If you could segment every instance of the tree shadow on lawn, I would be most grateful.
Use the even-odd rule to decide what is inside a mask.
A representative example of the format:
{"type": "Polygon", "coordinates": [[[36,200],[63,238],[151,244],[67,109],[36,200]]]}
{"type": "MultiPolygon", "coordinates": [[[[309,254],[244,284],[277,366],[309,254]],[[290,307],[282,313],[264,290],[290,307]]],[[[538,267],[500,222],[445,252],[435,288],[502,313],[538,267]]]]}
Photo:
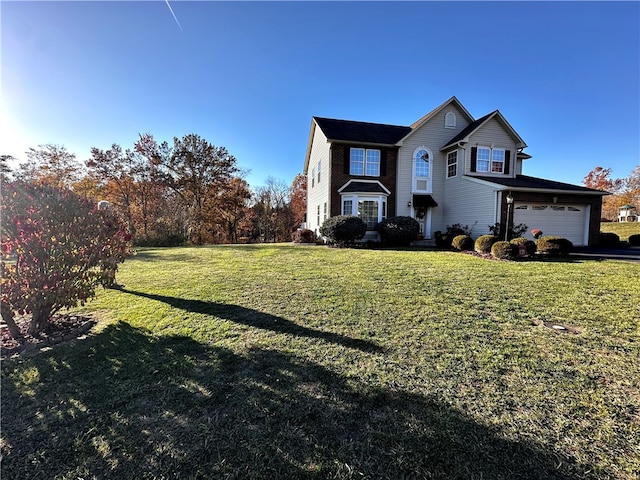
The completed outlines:
{"type": "Polygon", "coordinates": [[[288,479],[353,478],[386,479],[411,478],[566,479],[589,478],[587,469],[534,443],[507,441],[493,430],[435,400],[413,393],[374,388],[293,355],[258,347],[240,355],[228,349],[201,344],[184,336],[153,336],[124,322],[108,326],[100,333],[69,346],[3,366],[2,395],[3,430],[2,465],[3,478],[115,478],[119,479],[170,478],[288,479]]]}
{"type": "Polygon", "coordinates": [[[367,352],[382,352],[383,348],[373,342],[361,339],[357,339],[336,333],[326,332],[299,325],[287,319],[237,305],[198,300],[194,300],[140,292],[126,289],[122,289],[123,292],[165,303],[175,308],[189,312],[209,315],[224,319],[238,324],[270,331],[303,337],[319,339],[324,341],[367,352]]]}

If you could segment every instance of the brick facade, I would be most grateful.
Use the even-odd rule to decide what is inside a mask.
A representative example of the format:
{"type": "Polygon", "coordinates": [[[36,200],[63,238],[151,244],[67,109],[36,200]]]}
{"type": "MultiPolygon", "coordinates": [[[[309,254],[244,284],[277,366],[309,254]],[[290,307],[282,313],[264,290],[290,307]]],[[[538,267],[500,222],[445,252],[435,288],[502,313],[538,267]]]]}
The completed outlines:
{"type": "Polygon", "coordinates": [[[329,212],[329,216],[336,216],[341,214],[341,197],[338,190],[350,180],[374,180],[378,181],[391,192],[387,200],[387,217],[391,217],[396,215],[396,191],[397,159],[398,147],[381,147],[357,144],[337,144],[335,143],[331,145],[331,182],[330,186],[331,198],[329,212]],[[381,175],[378,177],[366,176],[353,176],[349,174],[350,148],[373,148],[381,150],[381,175]]]}

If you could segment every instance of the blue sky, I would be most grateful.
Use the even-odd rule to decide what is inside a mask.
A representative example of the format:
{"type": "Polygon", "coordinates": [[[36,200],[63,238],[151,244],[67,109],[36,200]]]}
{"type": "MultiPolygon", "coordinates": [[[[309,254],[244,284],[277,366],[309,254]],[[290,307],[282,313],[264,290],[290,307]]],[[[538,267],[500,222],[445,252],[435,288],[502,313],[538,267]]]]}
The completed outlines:
{"type": "Polygon", "coordinates": [[[312,115],[407,126],[455,94],[476,119],[498,108],[528,145],[532,159],[525,162],[524,174],[579,184],[593,166],[612,167],[614,177],[625,177],[640,161],[640,2],[198,2],[170,1],[177,23],[165,1],[43,2],[1,0],[0,4],[1,46],[0,154],[10,154],[24,161],[24,150],[45,143],[63,144],[81,160],[88,158],[91,147],[108,148],[113,142],[130,149],[140,133],[151,133],[160,141],[194,132],[217,146],[224,146],[234,155],[252,187],[261,186],[269,175],[288,183],[302,170],[312,115]]]}

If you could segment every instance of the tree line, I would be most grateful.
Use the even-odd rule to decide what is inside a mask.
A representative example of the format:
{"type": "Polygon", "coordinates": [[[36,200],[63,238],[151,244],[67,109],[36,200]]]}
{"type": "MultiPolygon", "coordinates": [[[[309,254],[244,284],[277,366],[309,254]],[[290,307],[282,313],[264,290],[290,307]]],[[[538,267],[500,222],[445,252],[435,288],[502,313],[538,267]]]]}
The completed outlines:
{"type": "Polygon", "coordinates": [[[12,169],[8,166],[13,157],[0,154],[0,171],[3,183],[13,180],[71,190],[81,196],[96,202],[106,200],[124,219],[137,246],[170,246],[184,243],[205,244],[278,242],[291,241],[291,235],[303,221],[306,209],[306,177],[300,174],[295,177],[291,185],[272,177],[267,178],[265,184],[252,189],[244,178],[245,173],[238,167],[236,158],[223,147],[217,147],[194,133],[181,138],[175,137],[172,142],[159,142],[149,133],[141,135],[131,148],[124,149],[116,143],[107,149],[92,148],[89,159],[82,162],[63,146],[50,144],[28,149],[25,162],[12,169]]]}
{"type": "Polygon", "coordinates": [[[603,197],[602,216],[602,220],[609,221],[614,221],[618,218],[619,207],[626,205],[631,205],[636,207],[640,213],[640,165],[638,165],[624,178],[611,178],[612,169],[598,166],[589,172],[583,179],[583,183],[586,187],[609,192],[611,194],[603,197]]]}

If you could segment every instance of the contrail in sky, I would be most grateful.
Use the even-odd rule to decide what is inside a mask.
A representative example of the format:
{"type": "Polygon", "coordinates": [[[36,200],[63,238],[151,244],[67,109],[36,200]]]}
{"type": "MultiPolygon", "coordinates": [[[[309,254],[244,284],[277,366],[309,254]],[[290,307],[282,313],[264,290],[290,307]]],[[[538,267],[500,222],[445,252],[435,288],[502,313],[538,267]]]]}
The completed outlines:
{"type": "Polygon", "coordinates": [[[181,31],[183,31],[183,30],[180,23],[177,18],[169,2],[169,0],[165,0],[166,4],[168,7],[174,19],[181,31]]]}

